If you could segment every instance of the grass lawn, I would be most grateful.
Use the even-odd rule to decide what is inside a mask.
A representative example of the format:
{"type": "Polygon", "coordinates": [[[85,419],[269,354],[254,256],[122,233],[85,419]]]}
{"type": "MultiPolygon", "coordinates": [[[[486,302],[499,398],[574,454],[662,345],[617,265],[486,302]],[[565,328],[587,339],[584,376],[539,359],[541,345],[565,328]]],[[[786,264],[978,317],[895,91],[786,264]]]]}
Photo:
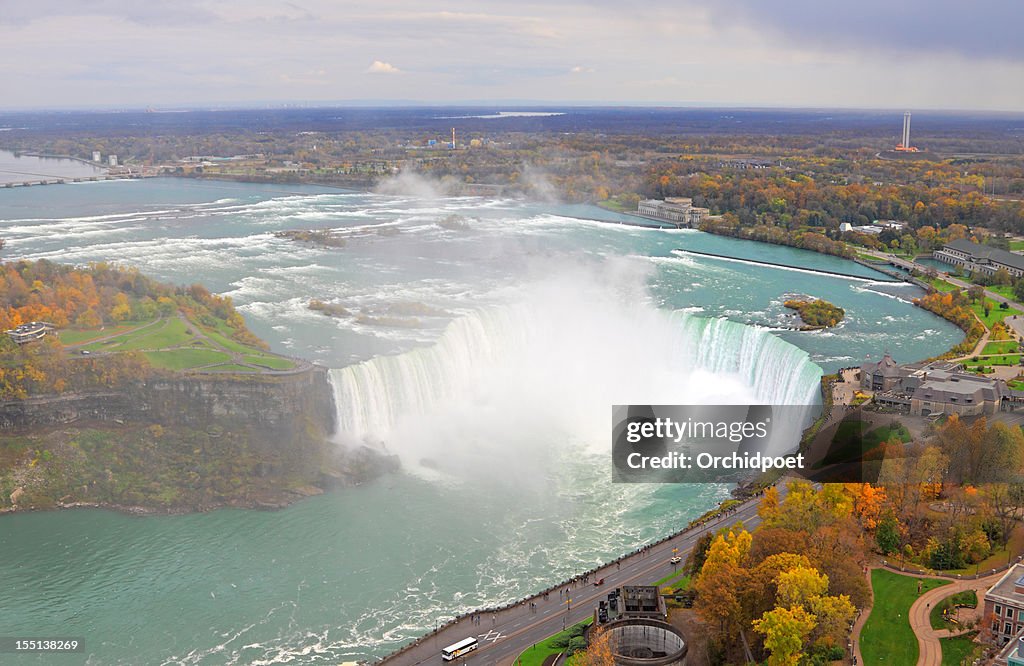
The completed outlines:
{"type": "Polygon", "coordinates": [[[598,202],[598,206],[615,212],[624,213],[636,213],[636,207],[632,206],[628,207],[621,202],[617,198],[613,197],[608,199],[598,202]]]}
{"type": "Polygon", "coordinates": [[[1014,308],[1000,309],[997,302],[987,297],[983,300],[989,305],[989,313],[986,317],[983,305],[979,302],[975,302],[971,304],[971,309],[985,325],[989,330],[996,322],[1001,322],[1006,316],[1010,315],[1023,314],[1014,308]]]}
{"type": "Polygon", "coordinates": [[[156,320],[150,320],[149,322],[143,321],[127,321],[115,326],[109,326],[97,329],[67,329],[59,331],[59,338],[64,346],[69,346],[82,344],[103,337],[120,334],[156,320]]]}
{"type": "Polygon", "coordinates": [[[905,426],[899,424],[894,428],[890,426],[882,426],[865,433],[863,432],[864,424],[858,421],[847,421],[840,424],[833,439],[833,443],[824,460],[824,464],[835,464],[857,458],[862,458],[864,454],[889,439],[893,435],[897,435],[902,442],[910,442],[911,436],[905,426]]]}
{"type": "Polygon", "coordinates": [[[265,354],[256,354],[242,356],[245,362],[261,366],[275,370],[287,370],[295,367],[295,363],[289,359],[265,354]]]}
{"type": "Polygon", "coordinates": [[[896,424],[896,426],[881,426],[870,431],[866,434],[864,438],[867,445],[872,448],[878,444],[889,440],[894,435],[898,436],[901,441],[905,443],[911,441],[911,436],[907,428],[901,424],[896,424]]]}
{"type": "Polygon", "coordinates": [[[979,357],[978,361],[969,360],[964,362],[965,367],[972,368],[980,366],[988,366],[999,365],[1006,366],[1019,364],[1020,360],[1020,354],[1008,354],[1006,355],[985,356],[979,357]]]}
{"type": "Polygon", "coordinates": [[[1017,251],[1024,250],[1024,240],[1009,240],[1009,251],[1017,251]]]}
{"type": "Polygon", "coordinates": [[[940,639],[942,655],[942,666],[961,666],[961,664],[971,664],[981,653],[983,646],[972,642],[977,635],[976,631],[962,636],[940,639]]]}
{"type": "Polygon", "coordinates": [[[230,363],[214,366],[206,369],[207,372],[239,372],[248,373],[259,372],[256,369],[246,366],[230,363]]]}
{"type": "Polygon", "coordinates": [[[193,339],[193,335],[189,335],[187,325],[181,320],[175,316],[164,321],[162,325],[133,334],[127,335],[121,344],[110,349],[116,351],[124,351],[148,349],[154,350],[180,346],[187,344],[193,339]]]}
{"type": "Polygon", "coordinates": [[[202,331],[216,344],[230,351],[246,354],[259,354],[260,350],[245,345],[230,338],[230,329],[225,326],[223,328],[213,329],[206,327],[202,327],[202,331]]]}
{"type": "Polygon", "coordinates": [[[1013,352],[1018,352],[1020,349],[1020,343],[1013,341],[1000,341],[996,342],[990,342],[986,344],[982,351],[982,355],[999,354],[1005,354],[1013,352]]]}
{"type": "Polygon", "coordinates": [[[874,604],[869,617],[861,633],[860,645],[865,665],[882,663],[894,666],[916,666],[919,654],[917,641],[909,622],[909,609],[918,596],[917,590],[919,579],[922,583],[922,593],[950,582],[936,579],[922,579],[901,575],[882,569],[874,569],[870,577],[874,594],[874,604]]]}
{"type": "MultiPolygon", "coordinates": [[[[556,654],[562,652],[562,648],[555,647],[552,643],[568,634],[571,628],[564,632],[560,632],[550,637],[523,651],[515,662],[520,666],[540,666],[549,655],[556,654]]],[[[587,626],[593,620],[589,619],[573,626],[576,627],[587,626]]]]}
{"type": "Polygon", "coordinates": [[[955,606],[965,606],[976,608],[978,601],[975,591],[971,590],[966,590],[947,597],[938,603],[931,609],[930,616],[930,622],[933,629],[954,629],[958,626],[954,623],[948,622],[944,619],[943,612],[947,608],[951,609],[955,606]]]}
{"type": "Polygon", "coordinates": [[[98,341],[85,345],[84,349],[92,351],[118,352],[148,349],[161,349],[188,344],[192,337],[187,334],[187,328],[184,322],[176,318],[167,318],[162,322],[136,330],[126,332],[109,340],[98,341]]]}
{"type": "Polygon", "coordinates": [[[932,285],[937,291],[945,293],[957,289],[956,286],[940,278],[934,278],[932,279],[925,279],[924,281],[932,285]]]}
{"type": "Polygon", "coordinates": [[[1011,300],[1016,300],[1012,286],[1002,285],[985,286],[986,290],[997,294],[1011,300]]]}
{"type": "Polygon", "coordinates": [[[174,350],[151,352],[144,352],[145,356],[154,367],[172,370],[182,370],[220,363],[227,363],[231,358],[223,352],[205,349],[179,349],[174,350]]]}

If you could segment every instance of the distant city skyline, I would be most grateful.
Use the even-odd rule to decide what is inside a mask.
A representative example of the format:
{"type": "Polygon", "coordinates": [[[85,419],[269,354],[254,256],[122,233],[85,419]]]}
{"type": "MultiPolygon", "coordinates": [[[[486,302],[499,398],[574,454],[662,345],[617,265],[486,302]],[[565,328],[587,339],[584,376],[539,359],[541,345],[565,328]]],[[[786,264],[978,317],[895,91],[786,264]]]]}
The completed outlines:
{"type": "Polygon", "coordinates": [[[792,0],[783,4],[743,0],[698,3],[693,0],[651,0],[637,9],[606,0],[553,0],[546,3],[455,0],[437,8],[407,1],[239,0],[95,0],[8,0],[0,14],[0,109],[226,106],[306,104],[602,104],[1024,111],[1024,42],[1015,34],[1024,19],[1024,5],[985,0],[971,4],[970,14],[956,0],[838,3],[792,0]]]}

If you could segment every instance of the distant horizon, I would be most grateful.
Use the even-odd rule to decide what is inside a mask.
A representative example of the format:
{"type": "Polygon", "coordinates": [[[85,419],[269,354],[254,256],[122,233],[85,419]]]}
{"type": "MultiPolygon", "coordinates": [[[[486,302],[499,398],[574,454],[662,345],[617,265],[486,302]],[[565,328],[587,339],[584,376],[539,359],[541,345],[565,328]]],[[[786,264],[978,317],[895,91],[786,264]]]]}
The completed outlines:
{"type": "Polygon", "coordinates": [[[647,102],[641,101],[619,102],[592,100],[558,101],[518,99],[500,100],[458,100],[454,101],[352,99],[346,100],[269,101],[229,102],[186,102],[160,105],[126,104],[92,105],[0,106],[0,113],[45,113],[49,112],[118,113],[150,112],[155,113],[176,113],[222,111],[242,111],[307,109],[477,109],[495,111],[510,110],[523,111],[531,109],[542,111],[562,109],[637,109],[753,111],[767,110],[774,111],[859,113],[935,113],[951,115],[1024,116],[1024,109],[997,109],[975,108],[880,106],[876,107],[755,104],[744,104],[681,102],[647,102]]]}

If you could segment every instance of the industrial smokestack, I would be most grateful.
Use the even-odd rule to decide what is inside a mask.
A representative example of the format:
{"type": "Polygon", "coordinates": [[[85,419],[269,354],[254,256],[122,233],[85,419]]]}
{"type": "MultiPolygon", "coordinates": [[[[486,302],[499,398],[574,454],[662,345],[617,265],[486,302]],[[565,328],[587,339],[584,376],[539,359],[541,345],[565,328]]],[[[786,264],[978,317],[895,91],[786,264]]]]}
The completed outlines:
{"type": "Polygon", "coordinates": [[[908,111],[904,113],[903,132],[902,144],[904,148],[910,148],[910,129],[911,113],[908,111]]]}

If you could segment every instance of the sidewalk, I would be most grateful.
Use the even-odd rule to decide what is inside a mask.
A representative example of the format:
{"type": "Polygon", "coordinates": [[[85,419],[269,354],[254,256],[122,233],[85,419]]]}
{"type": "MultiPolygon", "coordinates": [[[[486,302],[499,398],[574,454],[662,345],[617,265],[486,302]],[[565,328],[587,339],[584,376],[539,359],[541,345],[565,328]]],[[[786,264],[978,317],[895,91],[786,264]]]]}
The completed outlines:
{"type": "Polygon", "coordinates": [[[910,608],[910,625],[918,639],[919,653],[918,666],[942,666],[942,653],[940,639],[955,636],[962,632],[951,632],[947,630],[936,630],[931,627],[930,614],[933,607],[943,599],[956,593],[973,589],[978,593],[979,613],[983,607],[984,593],[1004,575],[1006,571],[1001,571],[989,576],[975,580],[961,580],[930,590],[919,597],[910,608]]]}

